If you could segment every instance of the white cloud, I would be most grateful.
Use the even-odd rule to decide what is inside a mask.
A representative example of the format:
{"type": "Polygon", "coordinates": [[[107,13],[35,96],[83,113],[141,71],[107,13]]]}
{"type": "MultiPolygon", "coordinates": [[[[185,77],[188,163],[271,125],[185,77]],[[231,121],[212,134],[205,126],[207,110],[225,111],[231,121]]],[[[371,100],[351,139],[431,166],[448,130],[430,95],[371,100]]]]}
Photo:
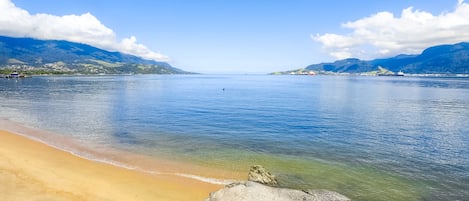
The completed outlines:
{"type": "Polygon", "coordinates": [[[87,44],[111,51],[117,51],[142,57],[146,59],[161,61],[169,61],[168,57],[159,53],[152,51],[144,45],[138,43],[135,36],[125,38],[120,41],[117,40],[114,31],[102,24],[96,17],[89,13],[78,15],[70,15],[58,16],[47,14],[36,14],[32,15],[27,11],[17,7],[9,0],[0,0],[0,35],[16,37],[29,37],[42,39],[65,40],[87,44]]]}
{"type": "Polygon", "coordinates": [[[342,24],[342,27],[347,28],[353,31],[343,35],[329,33],[312,35],[313,40],[322,43],[324,49],[332,56],[338,59],[353,57],[368,59],[379,57],[393,56],[401,53],[414,54],[420,53],[424,49],[430,46],[455,43],[465,41],[469,41],[469,5],[462,0],[458,0],[456,8],[451,12],[444,12],[438,15],[434,15],[428,12],[417,10],[411,7],[402,10],[401,15],[397,17],[392,13],[388,12],[380,12],[358,20],[342,24]]]}

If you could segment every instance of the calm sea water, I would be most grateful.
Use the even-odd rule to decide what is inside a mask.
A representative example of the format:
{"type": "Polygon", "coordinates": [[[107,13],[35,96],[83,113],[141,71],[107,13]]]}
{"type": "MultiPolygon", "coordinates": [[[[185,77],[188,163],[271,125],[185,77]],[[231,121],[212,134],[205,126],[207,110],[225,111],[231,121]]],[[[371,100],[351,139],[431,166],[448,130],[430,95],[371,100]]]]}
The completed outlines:
{"type": "Polygon", "coordinates": [[[29,126],[52,131],[71,137],[86,145],[90,142],[148,156],[173,158],[212,167],[236,170],[254,164],[264,164],[278,176],[283,186],[302,188],[324,188],[338,191],[356,200],[469,200],[469,78],[363,77],[317,76],[280,76],[186,75],[176,76],[150,75],[144,76],[38,77],[27,79],[0,79],[0,117],[25,124],[29,126]]]}

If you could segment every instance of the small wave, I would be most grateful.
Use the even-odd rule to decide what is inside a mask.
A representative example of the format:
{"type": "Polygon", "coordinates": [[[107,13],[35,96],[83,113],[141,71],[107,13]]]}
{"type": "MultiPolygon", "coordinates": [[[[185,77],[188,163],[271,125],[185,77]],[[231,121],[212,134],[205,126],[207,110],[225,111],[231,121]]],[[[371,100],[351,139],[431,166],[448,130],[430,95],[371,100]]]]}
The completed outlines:
{"type": "Polygon", "coordinates": [[[131,170],[137,170],[140,168],[126,164],[112,160],[111,160],[104,158],[98,158],[91,154],[85,152],[77,151],[73,150],[73,149],[62,146],[54,145],[56,144],[47,141],[40,138],[31,136],[20,132],[13,132],[8,130],[8,131],[13,133],[27,138],[31,140],[39,142],[55,149],[69,153],[73,155],[74,156],[87,160],[106,164],[131,170]]]}
{"type": "Polygon", "coordinates": [[[173,174],[177,176],[189,178],[197,180],[204,182],[213,184],[226,185],[240,181],[235,180],[220,179],[205,177],[195,175],[180,173],[175,173],[173,174]]]}
{"type": "Polygon", "coordinates": [[[108,164],[119,167],[127,169],[155,175],[171,175],[188,178],[208,183],[213,184],[222,185],[226,185],[237,182],[240,182],[236,180],[226,179],[221,179],[206,177],[204,177],[196,175],[181,173],[166,173],[153,170],[148,170],[140,168],[141,167],[133,166],[129,165],[111,160],[99,158],[90,157],[79,154],[70,151],[66,151],[78,157],[97,162],[108,164]]]}
{"type": "Polygon", "coordinates": [[[131,170],[139,170],[139,168],[134,166],[111,160],[104,158],[95,158],[97,157],[90,156],[87,154],[77,153],[73,151],[63,150],[62,148],[62,150],[67,152],[75,156],[91,161],[107,164],[118,167],[131,170]]]}

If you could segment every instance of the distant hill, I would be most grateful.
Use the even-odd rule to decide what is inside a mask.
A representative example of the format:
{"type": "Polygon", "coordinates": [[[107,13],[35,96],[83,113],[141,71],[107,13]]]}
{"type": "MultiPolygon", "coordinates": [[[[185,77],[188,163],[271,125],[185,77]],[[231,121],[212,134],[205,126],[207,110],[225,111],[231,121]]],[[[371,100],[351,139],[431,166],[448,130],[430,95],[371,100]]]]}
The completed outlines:
{"type": "Polygon", "coordinates": [[[72,42],[57,40],[40,40],[29,38],[16,38],[0,36],[0,69],[9,69],[22,71],[26,71],[50,73],[73,73],[96,74],[100,73],[113,74],[135,73],[144,74],[180,74],[189,73],[180,69],[172,67],[169,63],[143,59],[139,57],[118,52],[112,52],[97,48],[89,45],[72,42]]]}
{"type": "Polygon", "coordinates": [[[419,55],[400,55],[390,58],[367,61],[352,58],[348,59],[340,60],[330,63],[324,63],[309,65],[302,71],[324,71],[338,73],[359,73],[376,71],[380,70],[379,67],[387,69],[394,72],[402,71],[402,72],[414,74],[469,74],[469,43],[464,42],[452,45],[443,45],[431,47],[426,49],[419,55]]]}

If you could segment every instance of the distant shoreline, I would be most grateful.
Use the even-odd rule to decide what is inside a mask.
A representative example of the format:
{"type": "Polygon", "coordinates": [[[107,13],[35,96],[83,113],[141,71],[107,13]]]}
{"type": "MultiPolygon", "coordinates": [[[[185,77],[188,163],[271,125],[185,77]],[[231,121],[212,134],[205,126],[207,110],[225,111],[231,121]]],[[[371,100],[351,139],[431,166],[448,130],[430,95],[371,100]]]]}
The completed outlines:
{"type": "Polygon", "coordinates": [[[402,76],[391,76],[393,75],[387,76],[381,76],[376,74],[360,73],[346,73],[326,72],[319,72],[313,71],[314,73],[305,72],[299,73],[295,73],[279,72],[269,73],[269,75],[279,75],[300,76],[357,76],[386,77],[438,77],[459,78],[469,78],[469,74],[446,74],[442,73],[428,74],[405,74],[402,76]]]}

